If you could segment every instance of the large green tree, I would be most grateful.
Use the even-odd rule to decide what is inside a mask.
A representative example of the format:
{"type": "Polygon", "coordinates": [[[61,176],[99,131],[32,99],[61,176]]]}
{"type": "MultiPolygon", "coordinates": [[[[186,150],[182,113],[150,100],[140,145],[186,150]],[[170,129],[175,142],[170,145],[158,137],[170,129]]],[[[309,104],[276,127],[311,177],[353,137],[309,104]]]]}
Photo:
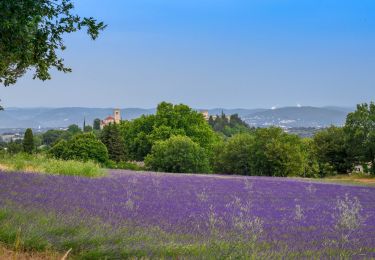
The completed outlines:
{"type": "Polygon", "coordinates": [[[125,148],[123,139],[121,135],[121,133],[117,124],[111,124],[109,125],[104,127],[103,131],[102,131],[100,139],[107,148],[109,154],[109,158],[114,161],[117,162],[124,161],[125,159],[125,148]]]}
{"type": "Polygon", "coordinates": [[[32,153],[34,152],[35,148],[34,142],[34,138],[33,134],[32,129],[28,128],[25,133],[24,135],[23,144],[23,149],[25,153],[33,154],[32,153]]]}
{"type": "Polygon", "coordinates": [[[93,17],[81,17],[73,13],[74,6],[70,0],[0,0],[0,82],[6,86],[16,83],[17,79],[24,75],[27,70],[31,68],[35,69],[34,77],[43,80],[47,80],[51,78],[49,70],[53,68],[63,72],[69,72],[72,70],[65,66],[63,60],[58,54],[66,49],[63,40],[63,34],[70,33],[86,28],[89,35],[92,39],[96,39],[100,31],[106,27],[102,22],[97,22],[93,17]]]}
{"type": "Polygon", "coordinates": [[[173,136],[164,141],[159,141],[153,146],[150,154],[146,157],[145,162],[147,167],[151,170],[180,173],[203,173],[209,171],[209,163],[207,155],[203,148],[186,136],[173,136]]]}
{"type": "Polygon", "coordinates": [[[316,152],[317,157],[322,170],[321,175],[326,175],[334,173],[338,173],[345,174],[351,167],[348,156],[347,151],[344,132],[343,128],[332,126],[315,134],[313,138],[313,146],[316,152]],[[334,172],[323,172],[328,169],[332,169],[334,172]]]}
{"type": "Polygon", "coordinates": [[[131,160],[143,160],[145,156],[151,152],[151,148],[156,142],[166,140],[174,135],[178,135],[187,136],[206,150],[208,154],[211,150],[212,146],[218,138],[216,134],[208,124],[201,114],[195,111],[189,107],[183,104],[175,105],[165,102],[163,102],[158,105],[157,110],[155,115],[143,116],[132,121],[126,121],[121,124],[121,130],[124,138],[127,154],[131,160]]]}
{"type": "Polygon", "coordinates": [[[105,145],[92,133],[83,133],[75,136],[69,141],[62,140],[55,144],[49,152],[54,157],[67,160],[79,160],[86,161],[91,160],[105,164],[108,160],[108,151],[105,145]]]}
{"type": "Polygon", "coordinates": [[[142,161],[147,154],[151,152],[152,144],[148,137],[151,133],[153,131],[153,127],[155,122],[155,115],[150,115],[146,116],[144,115],[139,118],[135,119],[131,121],[123,121],[120,126],[125,145],[126,153],[131,160],[142,161]]]}
{"type": "Polygon", "coordinates": [[[346,141],[348,152],[352,158],[352,162],[367,165],[367,163],[372,163],[371,173],[375,174],[375,103],[371,102],[370,104],[366,104],[366,103],[358,105],[356,111],[348,114],[346,122],[344,129],[346,136],[346,141]]]}
{"type": "Polygon", "coordinates": [[[213,161],[212,159],[214,171],[220,173],[232,174],[247,175],[251,175],[251,166],[250,155],[254,152],[255,136],[247,133],[242,134],[238,134],[228,139],[226,143],[219,145],[215,148],[213,161]]]}
{"type": "Polygon", "coordinates": [[[68,132],[63,130],[59,130],[51,129],[42,134],[42,144],[49,146],[55,145],[54,144],[58,141],[64,139],[64,140],[68,140],[72,136],[71,133],[68,132]]]}
{"type": "Polygon", "coordinates": [[[93,124],[93,130],[99,131],[100,129],[101,120],[99,118],[95,118],[97,119],[94,119],[93,124]]]}
{"type": "Polygon", "coordinates": [[[264,176],[300,176],[304,174],[305,165],[307,162],[305,150],[301,139],[297,136],[284,133],[281,128],[258,129],[251,133],[236,135],[228,140],[223,146],[215,151],[219,154],[215,156],[216,160],[213,160],[214,168],[215,172],[225,173],[264,176]]]}

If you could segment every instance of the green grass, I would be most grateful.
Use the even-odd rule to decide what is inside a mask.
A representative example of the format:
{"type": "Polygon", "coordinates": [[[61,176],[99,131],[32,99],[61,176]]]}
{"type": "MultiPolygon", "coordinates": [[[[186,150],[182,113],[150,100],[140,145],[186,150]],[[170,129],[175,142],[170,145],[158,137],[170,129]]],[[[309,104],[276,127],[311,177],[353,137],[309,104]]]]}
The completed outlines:
{"type": "Polygon", "coordinates": [[[96,177],[100,177],[105,175],[105,170],[102,169],[99,164],[92,162],[82,162],[70,160],[66,161],[49,158],[43,155],[36,155],[20,154],[14,155],[4,154],[0,154],[0,170],[3,170],[11,172],[21,171],[30,172],[42,173],[46,174],[67,175],[73,176],[96,177]]]}
{"type": "Polygon", "coordinates": [[[254,243],[238,239],[231,234],[230,239],[225,239],[224,233],[216,237],[198,236],[168,233],[156,227],[146,228],[137,227],[127,223],[115,228],[98,220],[83,218],[77,214],[77,218],[73,215],[60,217],[51,212],[47,213],[9,207],[2,207],[0,211],[0,241],[9,249],[16,252],[54,252],[61,255],[71,249],[70,259],[136,259],[140,258],[149,259],[198,259],[270,259],[335,258],[349,259],[353,252],[345,252],[335,249],[326,248],[320,251],[307,251],[297,252],[290,251],[286,248],[274,250],[271,245],[264,243],[254,243]]]}

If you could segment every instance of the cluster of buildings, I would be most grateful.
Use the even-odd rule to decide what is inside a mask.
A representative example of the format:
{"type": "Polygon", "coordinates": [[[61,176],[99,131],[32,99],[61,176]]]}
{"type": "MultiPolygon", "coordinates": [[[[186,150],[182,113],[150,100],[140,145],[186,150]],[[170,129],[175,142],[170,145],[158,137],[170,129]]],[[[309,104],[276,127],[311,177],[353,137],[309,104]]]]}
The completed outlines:
{"type": "Polygon", "coordinates": [[[13,141],[13,142],[19,140],[23,140],[23,134],[19,133],[4,133],[0,135],[0,142],[2,142],[9,143],[13,141]]]}
{"type": "MultiPolygon", "coordinates": [[[[200,110],[199,112],[202,114],[206,121],[208,121],[210,117],[208,110],[200,110]]],[[[229,122],[231,117],[230,115],[229,115],[225,115],[225,117],[226,117],[229,122]]],[[[213,120],[214,120],[219,116],[215,115],[213,115],[211,116],[213,120]]]]}

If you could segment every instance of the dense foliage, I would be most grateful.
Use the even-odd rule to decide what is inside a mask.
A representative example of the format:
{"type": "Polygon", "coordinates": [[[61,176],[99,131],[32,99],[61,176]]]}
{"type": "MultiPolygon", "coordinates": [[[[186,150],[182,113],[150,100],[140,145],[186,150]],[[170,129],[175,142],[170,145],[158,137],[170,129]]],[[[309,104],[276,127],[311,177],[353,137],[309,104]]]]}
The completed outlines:
{"type": "MultiPolygon", "coordinates": [[[[101,163],[110,168],[143,169],[145,158],[148,168],[159,171],[190,172],[225,173],[230,174],[268,176],[279,176],[324,177],[339,174],[346,174],[361,164],[365,172],[374,172],[375,134],[375,107],[373,103],[359,105],[356,111],[348,115],[345,127],[337,127],[333,126],[319,131],[311,138],[301,138],[275,127],[267,128],[253,129],[244,125],[237,115],[228,117],[223,114],[214,121],[210,120],[206,121],[202,114],[183,104],[178,105],[162,102],[158,107],[155,115],[145,115],[136,119],[107,126],[102,130],[85,129],[89,132],[84,132],[76,125],[69,126],[67,130],[50,130],[42,134],[33,135],[33,151],[42,153],[52,147],[49,153],[57,158],[87,160],[93,160],[101,163]],[[201,157],[201,161],[198,165],[194,161],[201,157]],[[217,127],[224,124],[223,128],[217,127]]],[[[2,145],[8,153],[14,154],[24,151],[23,143],[18,140],[2,145]]],[[[100,120],[96,120],[95,127],[100,129],[100,120]]]]}
{"type": "Polygon", "coordinates": [[[357,106],[357,110],[354,112],[349,114],[344,129],[346,136],[347,151],[350,155],[352,162],[364,165],[366,169],[370,166],[372,174],[375,174],[375,167],[371,167],[371,166],[375,166],[375,103],[371,102],[370,104],[362,104],[357,106]]]}
{"type": "Polygon", "coordinates": [[[122,138],[121,133],[117,124],[111,124],[109,125],[104,127],[100,138],[102,142],[107,148],[109,155],[109,159],[110,159],[118,163],[122,161],[125,161],[125,149],[124,142],[122,138]]]}
{"type": "Polygon", "coordinates": [[[55,146],[52,147],[49,153],[56,158],[67,160],[76,160],[85,161],[92,160],[101,163],[106,163],[108,160],[108,151],[105,145],[92,133],[83,133],[75,136],[70,140],[68,141],[63,140],[58,142],[55,146]]]}
{"type": "Polygon", "coordinates": [[[225,136],[230,137],[234,135],[239,133],[243,133],[251,131],[251,129],[248,124],[243,121],[238,115],[239,114],[235,114],[228,116],[226,115],[222,112],[221,116],[217,115],[215,117],[211,116],[209,118],[208,122],[211,127],[217,132],[221,133],[225,136]]]}
{"type": "Polygon", "coordinates": [[[25,133],[24,135],[23,144],[23,150],[25,153],[32,154],[34,152],[35,148],[34,142],[34,138],[33,134],[32,129],[28,128],[25,133]]]}
{"type": "Polygon", "coordinates": [[[305,155],[301,139],[296,136],[286,134],[280,128],[270,128],[268,129],[258,129],[252,134],[239,134],[228,140],[222,147],[217,150],[217,156],[214,162],[214,167],[216,172],[236,174],[246,175],[269,176],[292,176],[301,175],[304,170],[304,159],[305,155]]]}
{"type": "Polygon", "coordinates": [[[97,119],[94,119],[93,124],[93,130],[97,131],[101,130],[100,129],[101,120],[99,118],[95,118],[97,119]]]}
{"type": "Polygon", "coordinates": [[[316,155],[319,161],[322,176],[331,175],[339,173],[345,173],[349,171],[352,167],[349,161],[346,144],[345,135],[343,128],[333,126],[328,128],[317,133],[313,138],[313,144],[316,151],[316,155]]]}
{"type": "Polygon", "coordinates": [[[182,104],[178,105],[163,102],[158,105],[157,110],[155,115],[143,116],[140,118],[122,123],[121,128],[125,143],[126,153],[129,159],[141,161],[150,153],[153,146],[156,142],[166,140],[174,135],[186,136],[203,148],[209,153],[209,151],[218,138],[214,131],[212,129],[207,123],[201,114],[187,106],[182,104]]]}
{"type": "Polygon", "coordinates": [[[66,49],[62,38],[64,34],[74,32],[86,28],[88,33],[92,39],[96,39],[100,31],[104,29],[105,25],[101,22],[97,22],[94,18],[82,18],[72,13],[74,6],[70,0],[0,0],[0,82],[6,86],[15,83],[19,77],[23,76],[26,71],[31,68],[35,68],[35,73],[34,77],[43,80],[51,79],[50,70],[52,68],[65,72],[69,72],[72,70],[64,65],[63,59],[58,56],[58,53],[66,49]]]}
{"type": "Polygon", "coordinates": [[[173,136],[164,141],[157,141],[153,147],[150,154],[146,157],[145,162],[147,167],[152,170],[158,171],[182,173],[203,173],[209,171],[209,163],[207,155],[203,148],[186,136],[173,136]]]}

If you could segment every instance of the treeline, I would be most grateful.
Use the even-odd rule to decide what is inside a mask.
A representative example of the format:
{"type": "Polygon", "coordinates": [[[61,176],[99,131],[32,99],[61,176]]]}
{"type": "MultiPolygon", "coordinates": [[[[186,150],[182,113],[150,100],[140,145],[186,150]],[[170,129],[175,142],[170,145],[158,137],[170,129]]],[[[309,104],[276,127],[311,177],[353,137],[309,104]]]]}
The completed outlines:
{"type": "MultiPolygon", "coordinates": [[[[143,116],[137,119],[107,126],[100,130],[96,119],[93,127],[85,127],[84,131],[74,125],[69,127],[67,131],[51,130],[38,137],[43,149],[39,149],[53,157],[67,160],[71,159],[84,161],[91,160],[101,163],[104,167],[117,168],[137,168],[129,162],[143,162],[147,170],[172,172],[201,173],[216,173],[267,176],[284,176],[320,177],[351,172],[356,165],[362,165],[365,171],[375,174],[373,165],[375,160],[375,103],[358,105],[356,111],[349,114],[344,127],[330,127],[319,132],[312,138],[303,138],[286,133],[281,129],[276,127],[255,129],[248,126],[236,114],[229,117],[223,114],[215,118],[211,117],[207,122],[200,113],[183,104],[177,105],[164,102],[158,105],[156,114],[143,116]]],[[[24,139],[21,149],[30,153],[35,152],[34,143],[30,143],[30,132],[29,137],[24,139]]]]}

